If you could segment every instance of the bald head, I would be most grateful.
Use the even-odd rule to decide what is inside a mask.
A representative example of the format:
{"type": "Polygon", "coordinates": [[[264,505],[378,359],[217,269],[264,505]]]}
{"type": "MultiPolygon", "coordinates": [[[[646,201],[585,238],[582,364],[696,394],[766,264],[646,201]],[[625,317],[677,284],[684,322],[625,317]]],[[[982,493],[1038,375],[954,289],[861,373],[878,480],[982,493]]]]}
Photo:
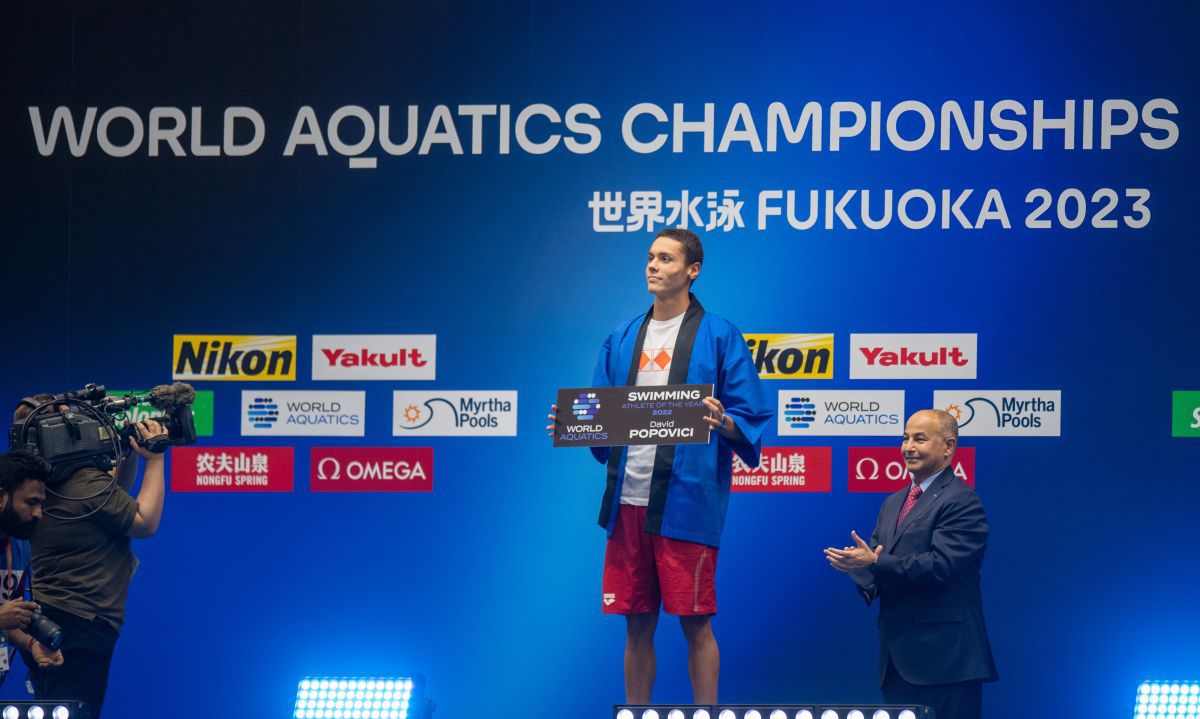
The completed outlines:
{"type": "Polygon", "coordinates": [[[942,410],[920,410],[911,416],[905,426],[902,450],[907,467],[918,483],[948,467],[957,445],[958,435],[957,421],[950,415],[942,410]]]}
{"type": "Polygon", "coordinates": [[[937,422],[941,437],[946,441],[953,441],[956,445],[958,438],[958,426],[957,422],[953,416],[947,412],[936,409],[928,409],[915,412],[910,419],[921,417],[931,419],[937,422]]]}

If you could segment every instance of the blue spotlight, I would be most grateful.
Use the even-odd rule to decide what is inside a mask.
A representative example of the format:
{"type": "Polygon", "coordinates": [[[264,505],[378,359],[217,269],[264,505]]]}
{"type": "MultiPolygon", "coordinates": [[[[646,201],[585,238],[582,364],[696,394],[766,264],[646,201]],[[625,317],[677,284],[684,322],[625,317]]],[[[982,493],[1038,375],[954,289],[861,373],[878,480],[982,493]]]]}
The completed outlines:
{"type": "Polygon", "coordinates": [[[409,677],[369,677],[355,678],[333,677],[305,677],[299,682],[293,719],[429,719],[436,705],[424,696],[424,678],[419,675],[409,677]]]}
{"type": "Polygon", "coordinates": [[[1139,686],[1135,702],[1134,719],[1200,719],[1200,681],[1144,681],[1139,686]]]}

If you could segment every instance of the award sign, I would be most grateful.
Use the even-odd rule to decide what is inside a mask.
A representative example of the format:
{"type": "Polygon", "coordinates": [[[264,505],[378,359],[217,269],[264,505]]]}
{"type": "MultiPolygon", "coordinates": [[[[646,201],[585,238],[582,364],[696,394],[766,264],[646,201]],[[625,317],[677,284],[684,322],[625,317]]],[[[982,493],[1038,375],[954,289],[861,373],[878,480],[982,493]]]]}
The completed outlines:
{"type": "Polygon", "coordinates": [[[634,386],[560,389],[557,394],[557,405],[553,445],[578,447],[677,444],[700,444],[709,442],[709,429],[703,418],[710,413],[701,400],[713,394],[713,384],[686,385],[634,386]]]}

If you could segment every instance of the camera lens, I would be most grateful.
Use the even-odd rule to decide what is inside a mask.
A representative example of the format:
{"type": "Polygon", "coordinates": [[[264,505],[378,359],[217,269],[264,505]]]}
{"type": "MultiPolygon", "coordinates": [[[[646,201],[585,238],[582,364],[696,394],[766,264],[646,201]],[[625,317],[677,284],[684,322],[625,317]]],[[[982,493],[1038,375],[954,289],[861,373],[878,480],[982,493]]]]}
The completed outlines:
{"type": "Polygon", "coordinates": [[[30,623],[26,631],[39,643],[51,650],[56,650],[62,645],[63,635],[61,627],[51,620],[40,614],[36,614],[30,623]]]}

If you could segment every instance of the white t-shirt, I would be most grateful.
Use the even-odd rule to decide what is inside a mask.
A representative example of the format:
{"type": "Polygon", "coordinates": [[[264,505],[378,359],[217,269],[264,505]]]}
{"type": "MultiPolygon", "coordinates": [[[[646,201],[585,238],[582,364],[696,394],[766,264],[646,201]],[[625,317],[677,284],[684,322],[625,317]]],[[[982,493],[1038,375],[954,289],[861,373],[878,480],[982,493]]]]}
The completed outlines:
{"type": "MultiPolygon", "coordinates": [[[[644,340],[636,381],[637,386],[667,385],[677,336],[683,320],[684,313],[674,318],[664,321],[650,320],[644,340]]],[[[628,447],[620,503],[641,506],[648,505],[657,445],[637,445],[628,447]]]]}

